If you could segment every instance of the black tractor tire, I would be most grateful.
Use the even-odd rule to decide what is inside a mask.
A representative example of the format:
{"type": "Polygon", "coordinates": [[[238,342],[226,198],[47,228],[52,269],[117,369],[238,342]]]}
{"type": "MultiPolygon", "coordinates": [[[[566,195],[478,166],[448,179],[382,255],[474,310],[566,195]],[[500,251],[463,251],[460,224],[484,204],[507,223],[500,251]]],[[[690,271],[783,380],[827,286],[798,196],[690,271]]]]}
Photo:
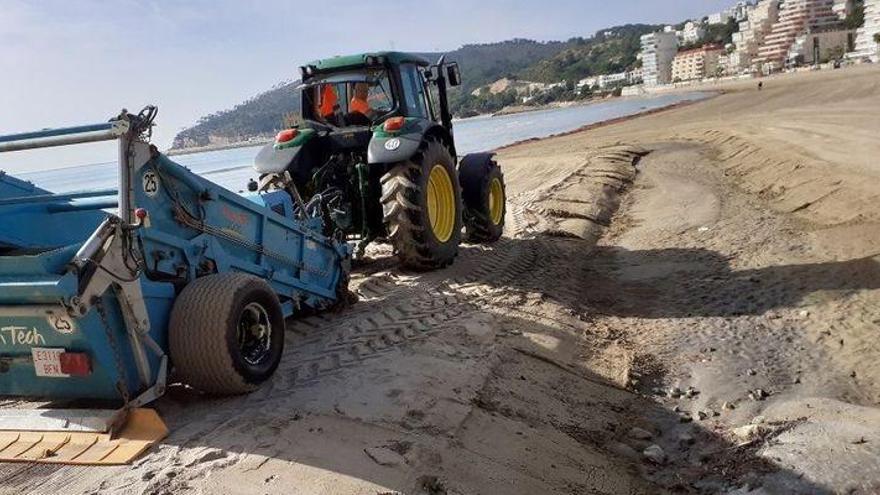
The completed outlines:
{"type": "Polygon", "coordinates": [[[238,273],[225,273],[204,276],[187,285],[175,301],[169,324],[170,355],[176,376],[185,383],[202,392],[219,395],[236,395],[254,391],[273,375],[279,364],[283,353],[285,325],[282,309],[277,296],[267,282],[254,276],[238,273]],[[267,342],[254,344],[252,348],[245,349],[241,339],[244,326],[256,319],[263,321],[263,316],[268,326],[268,337],[255,338],[267,342]]]}
{"type": "Polygon", "coordinates": [[[501,169],[494,160],[490,160],[481,165],[462,169],[460,175],[460,180],[463,191],[463,199],[465,207],[464,218],[466,237],[466,241],[472,243],[492,243],[498,240],[503,235],[506,211],[506,187],[501,169]],[[492,203],[498,193],[500,187],[500,217],[492,214],[492,203]],[[493,182],[497,185],[493,195],[493,182]]]}
{"type": "Polygon", "coordinates": [[[383,219],[389,240],[403,265],[414,270],[432,270],[450,265],[457,255],[462,235],[462,209],[461,193],[454,158],[447,147],[435,139],[427,138],[410,160],[395,165],[381,178],[383,219]],[[446,198],[454,204],[454,212],[438,227],[443,233],[449,236],[445,239],[439,238],[429,216],[429,180],[433,171],[438,165],[445,171],[452,187],[446,198]]]}

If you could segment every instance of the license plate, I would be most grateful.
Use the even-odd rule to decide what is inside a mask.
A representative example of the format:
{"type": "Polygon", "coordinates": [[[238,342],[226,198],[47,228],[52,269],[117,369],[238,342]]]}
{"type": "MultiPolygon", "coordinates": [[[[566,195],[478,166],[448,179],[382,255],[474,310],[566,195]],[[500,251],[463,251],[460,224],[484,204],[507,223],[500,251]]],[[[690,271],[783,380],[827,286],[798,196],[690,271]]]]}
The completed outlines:
{"type": "Polygon", "coordinates": [[[59,378],[70,377],[61,371],[60,355],[66,351],[62,348],[39,348],[35,347],[31,349],[35,370],[36,376],[43,377],[61,377],[59,378]]]}

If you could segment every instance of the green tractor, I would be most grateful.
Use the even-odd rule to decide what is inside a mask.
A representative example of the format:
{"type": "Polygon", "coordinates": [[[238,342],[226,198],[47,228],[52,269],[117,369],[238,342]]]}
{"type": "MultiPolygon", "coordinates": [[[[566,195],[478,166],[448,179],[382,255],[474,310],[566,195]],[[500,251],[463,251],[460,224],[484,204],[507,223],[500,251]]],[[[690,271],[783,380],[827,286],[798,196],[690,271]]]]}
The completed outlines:
{"type": "Polygon", "coordinates": [[[298,125],[277,134],[275,141],[262,149],[254,162],[260,181],[251,181],[250,190],[287,190],[295,200],[297,212],[324,216],[327,232],[358,241],[359,256],[370,242],[383,238],[391,244],[403,265],[418,270],[438,269],[453,263],[461,242],[490,243],[501,238],[506,212],[504,178],[491,153],[474,153],[457,160],[452,120],[447,101],[447,88],[461,84],[459,65],[445,62],[443,57],[434,65],[419,55],[397,52],[380,52],[320,60],[302,67],[302,109],[298,125]]]}

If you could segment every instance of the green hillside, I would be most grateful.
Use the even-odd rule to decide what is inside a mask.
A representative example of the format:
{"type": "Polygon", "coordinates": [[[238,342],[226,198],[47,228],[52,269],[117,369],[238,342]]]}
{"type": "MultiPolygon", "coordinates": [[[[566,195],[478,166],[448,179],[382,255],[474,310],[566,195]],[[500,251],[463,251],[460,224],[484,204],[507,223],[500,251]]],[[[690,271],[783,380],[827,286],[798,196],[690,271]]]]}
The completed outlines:
{"type": "Polygon", "coordinates": [[[595,75],[623,72],[634,68],[637,61],[636,57],[640,49],[640,37],[648,33],[661,30],[663,26],[638,24],[615,27],[601,31],[591,38],[575,38],[568,42],[569,47],[554,56],[541,61],[519,74],[522,79],[548,83],[563,81],[575,81],[595,75]]]}

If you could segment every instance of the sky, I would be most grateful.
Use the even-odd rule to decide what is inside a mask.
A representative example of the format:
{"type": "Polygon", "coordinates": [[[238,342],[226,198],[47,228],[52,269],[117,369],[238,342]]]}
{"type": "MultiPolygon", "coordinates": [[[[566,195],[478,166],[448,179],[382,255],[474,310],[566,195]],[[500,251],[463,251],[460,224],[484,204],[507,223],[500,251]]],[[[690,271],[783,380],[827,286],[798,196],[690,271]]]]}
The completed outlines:
{"type": "MultiPolygon", "coordinates": [[[[75,0],[0,0],[0,135],[31,130],[105,121],[124,108],[134,112],[151,103],[160,107],[153,141],[162,149],[169,147],[175,134],[207,114],[229,108],[283,81],[295,79],[299,66],[312,59],[370,50],[393,49],[417,51],[453,50],[463,44],[500,41],[508,39],[563,40],[577,36],[588,37],[600,29],[626,23],[676,23],[689,18],[699,18],[732,5],[734,0],[483,0],[476,2],[453,0],[425,2],[396,0],[344,1],[256,1],[234,0],[195,1],[75,0]]],[[[66,147],[61,150],[0,153],[0,170],[15,172],[113,160],[113,147],[106,143],[66,147]]]]}

